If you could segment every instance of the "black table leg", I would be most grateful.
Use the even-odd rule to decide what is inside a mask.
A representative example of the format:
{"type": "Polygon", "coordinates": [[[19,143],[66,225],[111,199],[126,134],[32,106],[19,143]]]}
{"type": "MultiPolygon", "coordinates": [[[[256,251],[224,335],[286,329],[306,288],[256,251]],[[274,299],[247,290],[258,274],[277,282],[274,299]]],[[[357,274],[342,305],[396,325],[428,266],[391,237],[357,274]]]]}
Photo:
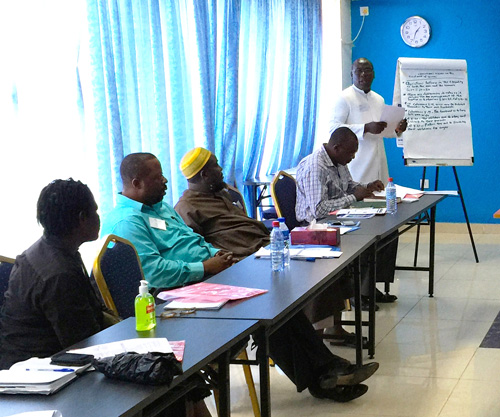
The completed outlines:
{"type": "Polygon", "coordinates": [[[259,348],[257,351],[257,359],[259,364],[260,386],[260,395],[261,399],[260,403],[261,407],[261,416],[266,417],[271,416],[271,404],[270,381],[269,358],[269,333],[267,329],[263,329],[263,336],[258,338],[259,342],[259,348]]]}
{"type": "Polygon", "coordinates": [[[229,351],[222,354],[218,359],[218,378],[219,400],[219,407],[218,411],[219,417],[230,417],[230,373],[229,369],[230,355],[229,351]]]}
{"type": "MultiPolygon", "coordinates": [[[[362,312],[361,308],[355,308],[355,323],[356,345],[356,366],[363,366],[363,361],[362,357],[363,353],[362,338],[362,312]]],[[[354,288],[355,306],[361,306],[361,280],[360,276],[361,264],[361,257],[358,257],[358,260],[353,264],[354,274],[354,288]]]]}

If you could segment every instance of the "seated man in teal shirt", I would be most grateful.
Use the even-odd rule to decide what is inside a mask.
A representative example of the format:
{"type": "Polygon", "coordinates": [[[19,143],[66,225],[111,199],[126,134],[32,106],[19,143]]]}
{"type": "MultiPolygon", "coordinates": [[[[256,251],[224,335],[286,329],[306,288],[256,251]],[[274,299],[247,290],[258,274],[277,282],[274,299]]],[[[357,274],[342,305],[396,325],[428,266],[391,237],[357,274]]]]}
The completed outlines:
{"type": "Polygon", "coordinates": [[[171,288],[202,280],[206,276],[218,273],[230,266],[235,262],[231,252],[218,249],[207,243],[203,237],[193,232],[171,206],[162,202],[166,189],[167,180],[162,174],[161,164],[153,154],[138,153],[129,155],[123,161],[120,168],[123,184],[123,192],[117,196],[116,207],[105,220],[102,230],[103,234],[114,234],[129,240],[134,244],[140,257],[144,273],[151,287],[158,288],[171,288]]]}
{"type": "MultiPolygon", "coordinates": [[[[120,170],[123,182],[123,190],[117,201],[117,206],[105,220],[102,230],[104,234],[112,233],[129,240],[136,246],[145,275],[153,287],[170,288],[202,280],[204,277],[218,273],[232,265],[236,260],[230,251],[216,249],[186,225],[182,219],[171,207],[162,201],[166,188],[167,181],[162,173],[161,164],[154,155],[146,153],[137,153],[126,156],[122,162],[120,170]]],[[[332,354],[317,335],[312,326],[303,313],[299,312],[273,333],[269,339],[269,354],[296,385],[299,392],[307,388],[313,396],[343,402],[352,400],[364,394],[369,387],[360,383],[371,376],[378,368],[378,363],[370,363],[357,368],[348,361],[332,354]]]]}

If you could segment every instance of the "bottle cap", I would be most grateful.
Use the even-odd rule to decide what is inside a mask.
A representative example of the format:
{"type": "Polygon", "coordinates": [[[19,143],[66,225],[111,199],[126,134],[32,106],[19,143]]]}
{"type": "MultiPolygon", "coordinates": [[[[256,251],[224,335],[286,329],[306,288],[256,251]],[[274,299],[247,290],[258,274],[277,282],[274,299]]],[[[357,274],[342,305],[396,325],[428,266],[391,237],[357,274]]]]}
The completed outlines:
{"type": "Polygon", "coordinates": [[[388,180],[389,182],[393,182],[393,177],[389,177],[388,180]]]}
{"type": "Polygon", "coordinates": [[[148,282],[145,280],[141,280],[140,282],[141,284],[139,288],[139,294],[144,295],[148,293],[148,282]]]}
{"type": "Polygon", "coordinates": [[[272,224],[273,227],[279,227],[279,221],[273,221],[272,224]]]}
{"type": "Polygon", "coordinates": [[[278,220],[280,222],[285,222],[285,218],[283,217],[279,217],[278,220]]]}

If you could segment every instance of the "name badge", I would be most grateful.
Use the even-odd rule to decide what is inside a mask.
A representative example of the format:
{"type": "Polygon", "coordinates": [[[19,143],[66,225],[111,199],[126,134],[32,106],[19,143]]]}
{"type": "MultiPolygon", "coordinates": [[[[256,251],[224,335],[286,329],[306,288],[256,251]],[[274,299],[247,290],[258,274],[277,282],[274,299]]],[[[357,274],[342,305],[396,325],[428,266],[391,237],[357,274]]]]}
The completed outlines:
{"type": "Polygon", "coordinates": [[[149,222],[151,227],[156,229],[165,230],[166,230],[166,224],[165,220],[151,217],[149,217],[149,222]]]}

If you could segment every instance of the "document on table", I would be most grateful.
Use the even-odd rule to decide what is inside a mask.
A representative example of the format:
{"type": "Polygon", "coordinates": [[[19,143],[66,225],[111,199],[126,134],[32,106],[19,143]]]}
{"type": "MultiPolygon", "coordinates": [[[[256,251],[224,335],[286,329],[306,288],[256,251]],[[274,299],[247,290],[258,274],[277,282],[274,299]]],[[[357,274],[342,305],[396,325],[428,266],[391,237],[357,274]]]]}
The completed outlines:
{"type": "MultiPolygon", "coordinates": [[[[324,246],[320,247],[307,247],[302,245],[296,248],[292,247],[290,249],[290,258],[293,259],[309,259],[307,258],[322,259],[337,258],[341,256],[343,252],[336,250],[335,247],[324,246]]],[[[257,258],[270,259],[270,249],[263,247],[256,252],[254,256],[257,258]]]]}
{"type": "Polygon", "coordinates": [[[381,133],[381,137],[391,138],[395,138],[396,134],[395,130],[398,126],[400,122],[404,119],[405,114],[405,110],[403,107],[395,106],[385,105],[381,116],[380,121],[386,122],[387,126],[381,133]]]}
{"type": "Polygon", "coordinates": [[[200,299],[178,298],[171,301],[166,305],[165,304],[164,309],[171,309],[188,310],[192,309],[199,310],[217,310],[221,308],[228,300],[216,301],[212,301],[208,300],[200,299]]]}
{"type": "Polygon", "coordinates": [[[71,367],[52,365],[50,363],[51,358],[32,358],[12,365],[10,369],[0,371],[0,393],[9,394],[40,394],[47,395],[55,393],[75,379],[77,378],[78,374],[84,371],[91,366],[90,364],[80,367],[71,367]]]}
{"type": "Polygon", "coordinates": [[[335,212],[335,213],[339,219],[365,219],[370,218],[376,215],[381,215],[386,213],[386,208],[352,208],[350,209],[342,209],[335,212]]]}
{"type": "Polygon", "coordinates": [[[91,346],[86,348],[70,350],[69,353],[91,354],[97,359],[113,356],[121,353],[130,352],[144,353],[153,352],[169,353],[174,352],[166,338],[135,338],[114,342],[91,346]]]}
{"type": "MultiPolygon", "coordinates": [[[[420,190],[406,187],[396,184],[395,183],[396,189],[396,197],[401,199],[402,200],[403,200],[409,196],[415,196],[412,198],[417,198],[417,199],[424,194],[424,192],[420,190]]],[[[385,198],[386,194],[385,190],[381,190],[383,191],[377,191],[373,192],[374,196],[382,198],[385,198]]]]}
{"type": "Polygon", "coordinates": [[[458,191],[452,190],[447,190],[449,191],[443,190],[439,191],[439,190],[437,191],[424,191],[424,194],[435,195],[443,195],[458,196],[458,191]]]}
{"type": "Polygon", "coordinates": [[[267,292],[267,290],[212,283],[203,282],[172,290],[164,291],[158,294],[158,298],[168,301],[168,300],[181,298],[185,301],[201,301],[205,302],[209,301],[214,302],[218,302],[244,299],[259,295],[267,292]]]}
{"type": "Polygon", "coordinates": [[[63,417],[62,413],[60,411],[56,410],[45,410],[43,411],[39,411],[25,412],[8,416],[6,417],[63,417]]]}

